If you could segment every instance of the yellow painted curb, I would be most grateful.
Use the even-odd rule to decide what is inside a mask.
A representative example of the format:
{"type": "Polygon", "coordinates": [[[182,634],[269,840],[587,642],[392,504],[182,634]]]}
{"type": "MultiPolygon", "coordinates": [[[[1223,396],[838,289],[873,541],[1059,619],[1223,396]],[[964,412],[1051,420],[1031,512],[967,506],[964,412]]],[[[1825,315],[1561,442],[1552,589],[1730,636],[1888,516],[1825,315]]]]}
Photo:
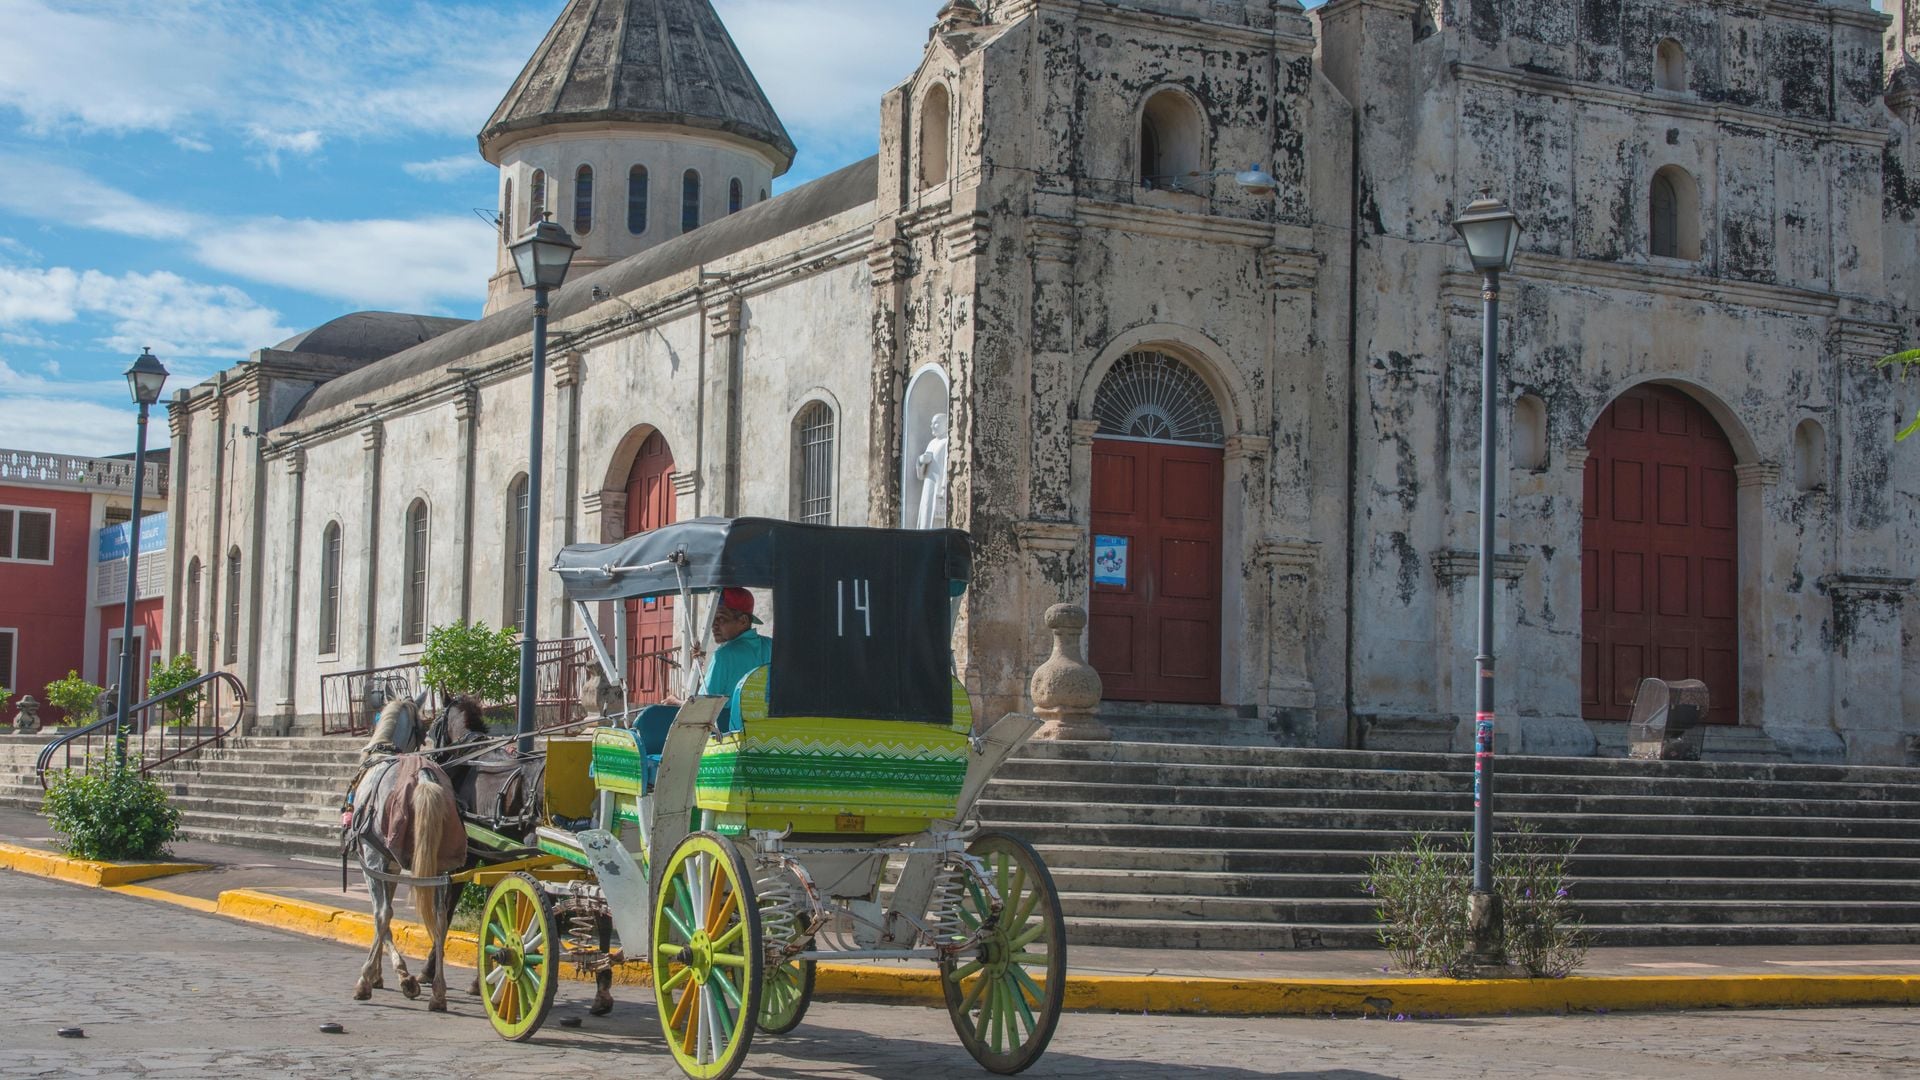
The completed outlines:
{"type": "Polygon", "coordinates": [[[0,843],[0,867],[77,884],[96,887],[114,887],[157,878],[209,869],[203,864],[154,862],[144,863],[112,863],[80,859],[42,850],[0,843]]]}
{"type": "Polygon", "coordinates": [[[104,887],[108,891],[188,908],[206,914],[217,914],[217,905],[215,901],[166,891],[135,884],[104,887]]]}

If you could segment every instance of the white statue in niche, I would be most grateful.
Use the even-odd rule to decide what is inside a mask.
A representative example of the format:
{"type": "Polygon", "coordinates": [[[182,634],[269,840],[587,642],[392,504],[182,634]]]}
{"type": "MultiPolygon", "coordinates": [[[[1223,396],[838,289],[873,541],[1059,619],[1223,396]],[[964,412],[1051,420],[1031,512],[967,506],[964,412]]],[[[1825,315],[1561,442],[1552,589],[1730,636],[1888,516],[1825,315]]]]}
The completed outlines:
{"type": "Polygon", "coordinates": [[[916,460],[915,475],[922,480],[916,527],[920,529],[944,528],[946,522],[948,438],[948,414],[942,413],[934,416],[931,422],[932,437],[916,460]]]}

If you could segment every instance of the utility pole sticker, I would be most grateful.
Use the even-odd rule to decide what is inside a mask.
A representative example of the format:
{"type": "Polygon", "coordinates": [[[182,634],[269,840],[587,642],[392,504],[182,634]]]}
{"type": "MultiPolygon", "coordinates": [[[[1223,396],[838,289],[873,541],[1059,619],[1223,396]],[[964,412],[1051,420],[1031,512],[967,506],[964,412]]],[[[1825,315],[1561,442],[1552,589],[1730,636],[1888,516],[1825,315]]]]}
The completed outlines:
{"type": "Polygon", "coordinates": [[[1483,779],[1493,755],[1494,745],[1494,713],[1478,713],[1476,723],[1476,748],[1474,782],[1474,805],[1477,810],[1481,806],[1483,797],[1483,779]]]}

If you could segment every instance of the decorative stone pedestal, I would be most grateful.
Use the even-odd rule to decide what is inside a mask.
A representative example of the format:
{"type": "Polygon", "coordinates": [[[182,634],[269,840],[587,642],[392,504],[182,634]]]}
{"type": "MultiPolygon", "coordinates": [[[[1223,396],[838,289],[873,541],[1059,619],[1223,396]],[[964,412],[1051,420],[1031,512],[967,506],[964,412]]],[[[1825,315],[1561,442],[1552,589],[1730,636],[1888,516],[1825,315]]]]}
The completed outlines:
{"type": "Polygon", "coordinates": [[[1044,740],[1111,740],[1111,730],[1094,716],[1103,694],[1100,676],[1084,659],[1082,637],[1089,618],[1084,608],[1060,603],[1048,609],[1044,619],[1053,636],[1052,656],[1034,672],[1030,685],[1034,716],[1043,722],[1033,738],[1044,740]]]}
{"type": "Polygon", "coordinates": [[[41,724],[38,714],[41,704],[30,695],[21,698],[17,707],[17,712],[13,722],[14,734],[31,735],[39,732],[41,724]]]}

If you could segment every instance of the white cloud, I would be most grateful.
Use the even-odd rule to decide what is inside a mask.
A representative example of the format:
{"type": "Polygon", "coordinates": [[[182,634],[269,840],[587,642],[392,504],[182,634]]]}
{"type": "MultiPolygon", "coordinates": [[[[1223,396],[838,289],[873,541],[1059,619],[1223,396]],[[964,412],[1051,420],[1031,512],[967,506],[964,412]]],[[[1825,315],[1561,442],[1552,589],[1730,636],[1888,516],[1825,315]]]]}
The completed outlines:
{"type": "Polygon", "coordinates": [[[196,225],[195,215],[159,205],[105,184],[78,170],[33,159],[0,156],[0,165],[10,182],[0,186],[0,205],[31,217],[46,214],[50,196],[59,206],[63,222],[146,239],[172,239],[186,235],[196,225]]]}
{"type": "MultiPolygon", "coordinates": [[[[31,396],[9,393],[0,398],[0,441],[6,448],[92,456],[126,453],[133,447],[134,411],[132,405],[113,406],[65,396],[31,396]]],[[[149,424],[149,449],[157,448],[169,442],[166,423],[149,424]]]]}
{"type": "Polygon", "coordinates": [[[262,155],[255,160],[277,174],[280,168],[282,152],[299,156],[313,156],[323,147],[324,139],[319,131],[311,129],[290,132],[276,131],[259,124],[249,124],[246,129],[247,138],[254,145],[262,149],[262,155]]]}
{"type": "MultiPolygon", "coordinates": [[[[279,324],[279,314],[256,303],[242,290],[229,286],[195,283],[170,272],[115,274],[58,267],[43,270],[0,267],[0,326],[71,323],[83,315],[104,317],[110,328],[98,342],[101,347],[131,355],[147,345],[165,357],[244,358],[251,350],[273,344],[295,332],[279,324]]],[[[37,378],[6,369],[12,385],[0,380],[0,389],[29,390],[20,380],[37,378]]]]}
{"type": "Polygon", "coordinates": [[[436,307],[452,299],[477,304],[495,267],[495,233],[482,222],[471,217],[441,216],[409,220],[334,221],[262,219],[237,224],[199,246],[196,257],[207,266],[244,278],[368,306],[412,310],[436,307]]]}
{"type": "Polygon", "coordinates": [[[435,182],[450,182],[471,173],[491,170],[491,166],[474,152],[443,157],[426,161],[406,162],[401,166],[407,174],[417,179],[435,182]]]}

